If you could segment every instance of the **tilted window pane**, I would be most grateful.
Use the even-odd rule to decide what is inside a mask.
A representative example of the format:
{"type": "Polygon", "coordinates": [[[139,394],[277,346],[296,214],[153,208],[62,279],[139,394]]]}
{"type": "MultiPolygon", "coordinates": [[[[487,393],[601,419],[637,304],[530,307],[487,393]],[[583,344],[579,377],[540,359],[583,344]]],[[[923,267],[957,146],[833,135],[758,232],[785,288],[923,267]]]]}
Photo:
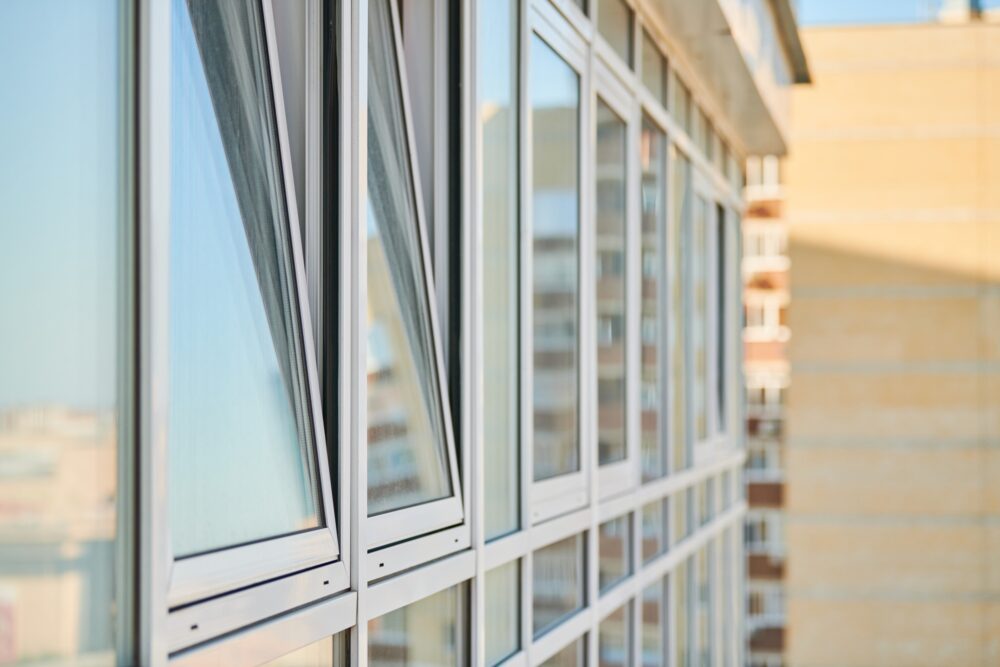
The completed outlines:
{"type": "Polygon", "coordinates": [[[122,308],[128,295],[121,289],[132,282],[125,231],[130,225],[128,147],[119,128],[127,124],[130,91],[123,54],[130,50],[121,3],[101,1],[8,0],[0,3],[0,327],[0,641],[0,664],[109,666],[133,661],[115,654],[116,620],[126,613],[119,605],[129,587],[126,566],[115,555],[127,553],[117,529],[120,503],[118,477],[125,458],[129,399],[118,379],[130,372],[124,351],[132,334],[125,326],[132,314],[122,308]]]}
{"type": "Polygon", "coordinates": [[[689,579],[689,574],[691,559],[689,558],[677,566],[672,583],[673,587],[675,603],[674,612],[674,664],[680,667],[693,667],[689,650],[690,644],[690,619],[691,583],[689,579]]]}
{"type": "Polygon", "coordinates": [[[536,637],[562,621],[584,606],[584,552],[585,538],[581,533],[555,543],[534,552],[532,565],[533,573],[533,630],[536,637]]]}
{"type": "Polygon", "coordinates": [[[666,608],[664,592],[664,582],[661,580],[645,588],[642,593],[642,626],[641,630],[642,662],[642,667],[663,667],[666,663],[666,635],[665,614],[666,608]]]}
{"type": "Polygon", "coordinates": [[[578,74],[538,36],[533,34],[531,44],[531,94],[533,161],[532,219],[533,277],[533,322],[534,480],[540,480],[580,470],[578,429],[579,287],[579,132],[580,86],[578,74]]]}
{"type": "Polygon", "coordinates": [[[183,556],[317,527],[322,522],[294,266],[260,5],[249,1],[222,4],[173,0],[171,144],[169,478],[171,541],[175,556],[183,556]]]}
{"type": "Polygon", "coordinates": [[[519,377],[520,350],[519,343],[519,265],[518,112],[518,2],[514,0],[491,0],[480,4],[479,20],[480,66],[478,81],[481,96],[480,117],[482,136],[483,332],[483,391],[484,425],[483,430],[485,465],[485,530],[488,539],[516,530],[519,525],[519,377]]]}
{"type": "Polygon", "coordinates": [[[543,663],[540,667],[584,667],[586,663],[586,650],[587,636],[584,635],[571,643],[543,663]]]}
{"type": "Polygon", "coordinates": [[[632,631],[632,606],[629,602],[607,616],[599,623],[598,639],[599,667],[631,667],[632,631]]]}
{"type": "Polygon", "coordinates": [[[691,375],[689,395],[693,434],[696,443],[707,437],[707,396],[708,346],[707,306],[708,296],[707,273],[707,202],[698,195],[694,200],[693,216],[688,218],[689,224],[687,235],[690,240],[690,252],[688,256],[687,286],[689,359],[691,364],[691,375]]]}
{"type": "Polygon", "coordinates": [[[598,455],[600,465],[621,461],[626,458],[626,286],[626,222],[627,170],[626,166],[627,124],[599,98],[597,104],[596,151],[596,246],[595,251],[598,408],[598,455]]]}
{"type": "Polygon", "coordinates": [[[691,164],[689,159],[681,153],[674,153],[672,188],[673,193],[667,246],[671,248],[668,265],[672,282],[670,316],[671,346],[671,380],[673,388],[670,413],[673,424],[671,431],[672,461],[672,471],[681,471],[690,465],[686,391],[682,391],[686,385],[688,358],[684,309],[685,297],[685,274],[684,270],[689,244],[685,230],[687,226],[686,220],[691,214],[692,205],[691,184],[691,164]]]}
{"type": "Polygon", "coordinates": [[[467,631],[462,620],[468,617],[464,609],[466,604],[465,585],[460,584],[369,621],[368,659],[370,667],[459,667],[466,664],[462,647],[467,631]]]}
{"type": "Polygon", "coordinates": [[[432,334],[430,304],[426,292],[422,250],[392,22],[389,0],[373,0],[369,5],[367,272],[367,308],[368,514],[373,515],[451,496],[452,492],[441,393],[432,334]]]}
{"type": "Polygon", "coordinates": [[[632,570],[631,546],[632,540],[631,522],[630,515],[625,515],[601,524],[599,528],[599,588],[602,593],[624,579],[632,570]]]}
{"type": "Polygon", "coordinates": [[[632,10],[624,0],[599,0],[598,11],[598,26],[600,34],[604,37],[615,52],[631,67],[632,61],[632,10]]]}
{"type": "Polygon", "coordinates": [[[666,337],[662,304],[666,296],[664,274],[665,269],[666,213],[666,135],[644,116],[640,144],[641,187],[640,198],[642,219],[641,228],[641,373],[640,396],[641,451],[643,480],[659,478],[666,473],[666,440],[661,416],[664,410],[665,341],[666,337]]]}
{"type": "Polygon", "coordinates": [[[695,633],[697,644],[697,654],[698,664],[704,667],[710,667],[713,663],[713,657],[711,652],[712,620],[710,573],[713,558],[709,551],[712,545],[707,545],[698,552],[695,559],[696,569],[697,596],[695,602],[697,609],[697,613],[694,620],[697,625],[695,633]]]}
{"type": "Polygon", "coordinates": [[[495,665],[520,649],[520,561],[514,561],[487,572],[485,580],[485,656],[487,665],[495,665]]]}
{"type": "Polygon", "coordinates": [[[667,103],[667,64],[651,35],[644,29],[641,47],[642,60],[641,65],[641,76],[643,84],[649,89],[650,93],[666,107],[667,103]]]}
{"type": "Polygon", "coordinates": [[[691,534],[692,522],[690,516],[693,494],[693,490],[689,488],[674,493],[671,500],[673,507],[673,524],[674,544],[679,542],[691,534]]]}

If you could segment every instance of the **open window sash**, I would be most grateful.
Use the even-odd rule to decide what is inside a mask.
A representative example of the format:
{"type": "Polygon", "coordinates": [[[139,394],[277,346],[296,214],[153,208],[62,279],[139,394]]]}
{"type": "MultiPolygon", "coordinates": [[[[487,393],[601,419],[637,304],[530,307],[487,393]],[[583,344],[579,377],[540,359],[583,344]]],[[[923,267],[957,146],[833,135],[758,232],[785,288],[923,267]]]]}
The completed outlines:
{"type": "MultiPolygon", "coordinates": [[[[434,307],[434,289],[419,168],[415,144],[398,4],[392,0],[371,0],[369,11],[369,80],[374,72],[389,79],[381,84],[397,88],[398,108],[377,108],[373,113],[373,104],[392,104],[391,94],[372,100],[374,84],[369,85],[369,150],[372,144],[372,132],[388,134],[392,131],[390,113],[400,114],[402,137],[380,136],[379,141],[385,143],[396,139],[404,145],[390,145],[391,150],[403,153],[400,177],[403,191],[395,194],[410,198],[413,204],[412,219],[397,219],[396,225],[415,224],[419,281],[414,291],[425,308],[431,355],[428,371],[432,376],[429,383],[438,390],[425,398],[432,419],[437,419],[443,441],[446,472],[449,492],[442,497],[370,514],[364,524],[363,544],[370,551],[451,528],[446,540],[430,538],[427,543],[446,543],[460,548],[468,545],[470,538],[469,527],[465,523],[465,502],[459,473],[446,373],[444,367],[438,308],[434,307]],[[382,63],[374,63],[378,55],[387,59],[382,63]],[[376,56],[372,49],[382,49],[376,56]]],[[[419,324],[408,322],[410,335],[420,335],[419,324]]],[[[399,218],[405,218],[405,205],[392,210],[399,218]]],[[[419,549],[411,549],[413,559],[424,560],[419,549]]],[[[373,569],[373,576],[384,574],[376,565],[373,569]]],[[[403,567],[397,557],[393,570],[403,567]]],[[[369,153],[369,172],[374,157],[369,153]]],[[[373,182],[369,178],[369,200],[373,182]]],[[[377,557],[381,565],[385,558],[377,557]]],[[[403,555],[404,562],[411,556],[403,555]]]]}
{"type": "MultiPolygon", "coordinates": [[[[242,0],[219,10],[217,27],[220,32],[198,45],[204,57],[205,50],[241,49],[240,37],[261,51],[249,47],[249,65],[262,67],[261,79],[271,85],[265,94],[271,105],[266,119],[226,118],[233,126],[224,131],[237,132],[240,121],[269,123],[276,139],[280,180],[276,187],[285,212],[281,239],[288,245],[278,250],[291,258],[290,301],[294,306],[287,317],[297,324],[284,333],[300,339],[287,344],[300,346],[299,366],[293,370],[302,390],[293,396],[300,400],[301,428],[308,429],[309,461],[315,466],[318,526],[279,536],[179,557],[168,536],[169,566],[166,600],[168,609],[166,650],[174,652],[346,589],[349,585],[348,572],[339,548],[319,389],[300,230],[281,83],[271,0],[242,0]]],[[[210,85],[212,97],[241,93],[249,97],[254,91],[246,79],[224,76],[241,70],[228,62],[212,75],[216,77],[210,85]]],[[[261,272],[268,270],[265,258],[253,258],[259,281],[261,272]]],[[[267,313],[272,337],[279,334],[271,312],[267,313]]],[[[243,211],[247,237],[253,234],[253,222],[248,222],[243,211]]],[[[183,0],[173,0],[175,16],[183,0]]],[[[230,156],[231,169],[240,170],[230,156]]],[[[166,279],[162,268],[156,279],[166,279]]],[[[171,32],[181,28],[172,21],[171,32]]],[[[153,326],[167,328],[167,321],[153,326]]],[[[283,376],[293,372],[285,366],[283,376]]],[[[266,302],[275,295],[262,295],[266,302]]],[[[245,188],[238,196],[247,196],[245,188]]],[[[169,523],[164,528],[170,535],[169,523]]]]}

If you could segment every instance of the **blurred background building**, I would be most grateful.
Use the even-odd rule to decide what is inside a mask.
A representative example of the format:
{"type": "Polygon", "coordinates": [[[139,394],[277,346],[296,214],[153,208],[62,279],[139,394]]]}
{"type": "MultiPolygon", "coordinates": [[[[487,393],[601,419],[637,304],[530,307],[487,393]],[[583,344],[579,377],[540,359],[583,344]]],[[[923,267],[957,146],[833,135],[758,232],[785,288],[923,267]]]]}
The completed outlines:
{"type": "MultiPolygon", "coordinates": [[[[921,24],[804,30],[804,40],[815,83],[793,93],[792,152],[783,175],[791,264],[790,341],[791,373],[785,419],[785,498],[787,550],[786,664],[803,667],[867,665],[891,666],[1000,665],[1000,288],[1000,26],[996,13],[971,3],[947,2],[938,21],[921,24]]],[[[761,473],[751,465],[751,482],[761,473]]]]}
{"type": "Polygon", "coordinates": [[[747,160],[747,208],[743,223],[743,254],[742,267],[745,315],[744,348],[748,438],[746,472],[748,510],[745,528],[747,563],[747,630],[750,667],[779,667],[783,664],[785,614],[784,593],[785,547],[783,533],[784,463],[784,399],[790,378],[786,350],[790,334],[786,319],[789,300],[787,241],[787,229],[783,215],[783,192],[780,181],[780,161],[775,155],[747,160]]]}

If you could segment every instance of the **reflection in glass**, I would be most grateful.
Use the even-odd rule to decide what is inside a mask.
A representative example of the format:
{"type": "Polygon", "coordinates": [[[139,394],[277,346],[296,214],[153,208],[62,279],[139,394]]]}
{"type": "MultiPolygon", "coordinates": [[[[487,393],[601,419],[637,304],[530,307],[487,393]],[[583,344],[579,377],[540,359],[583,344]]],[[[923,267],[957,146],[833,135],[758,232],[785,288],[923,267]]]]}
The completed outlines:
{"type": "Polygon", "coordinates": [[[466,663],[460,647],[466,631],[460,619],[464,617],[465,589],[464,584],[445,590],[369,621],[368,626],[369,637],[368,658],[370,667],[458,667],[466,663]]]}
{"type": "Polygon", "coordinates": [[[349,660],[347,656],[349,641],[349,635],[346,631],[307,645],[293,652],[263,664],[261,667],[346,667],[349,660]]]}
{"type": "Polygon", "coordinates": [[[641,226],[641,375],[640,394],[641,454],[643,479],[647,481],[666,474],[666,441],[661,416],[664,412],[665,330],[661,303],[665,297],[665,289],[666,179],[666,136],[648,117],[643,116],[640,146],[641,180],[640,184],[641,226]]]}
{"type": "Polygon", "coordinates": [[[169,488],[171,539],[174,556],[183,556],[320,526],[318,486],[289,225],[259,4],[247,1],[222,5],[174,0],[172,29],[170,293],[169,488]]]}
{"type": "Polygon", "coordinates": [[[367,307],[368,513],[373,515],[447,497],[452,493],[442,408],[442,398],[431,331],[431,311],[426,291],[421,243],[398,69],[389,0],[373,0],[369,6],[367,277],[367,307]]]}
{"type": "Polygon", "coordinates": [[[485,581],[485,657],[487,665],[494,665],[520,650],[520,561],[514,561],[486,572],[485,581]]]}
{"type": "Polygon", "coordinates": [[[576,640],[542,663],[540,667],[584,667],[586,660],[586,648],[587,636],[585,635],[576,640]]]}
{"type": "Polygon", "coordinates": [[[631,573],[631,524],[630,515],[624,515],[599,525],[599,589],[601,593],[607,590],[631,573]]]}
{"type": "Polygon", "coordinates": [[[519,223],[517,90],[518,86],[518,2],[514,0],[492,0],[479,5],[479,50],[480,121],[482,129],[482,203],[483,265],[482,278],[484,443],[485,467],[489,472],[485,477],[485,531],[488,539],[516,530],[518,526],[519,362],[519,223]]]}
{"type": "Polygon", "coordinates": [[[643,84],[647,87],[654,97],[662,102],[664,106],[668,107],[668,92],[667,61],[661,53],[652,37],[647,31],[643,30],[643,37],[641,45],[641,77],[643,84]]]}
{"type": "Polygon", "coordinates": [[[585,539],[582,534],[577,534],[538,550],[533,553],[533,629],[535,638],[567,618],[584,605],[584,549],[585,539]]]}
{"type": "MultiPolygon", "coordinates": [[[[689,250],[689,241],[686,234],[687,222],[692,210],[691,175],[691,162],[684,154],[672,151],[674,165],[672,172],[672,204],[669,220],[668,245],[671,250],[668,263],[672,285],[670,306],[672,375],[671,379],[673,386],[679,389],[686,386],[688,355],[686,347],[687,328],[684,324],[685,283],[685,267],[689,250]]],[[[676,472],[686,468],[691,464],[686,397],[688,392],[678,390],[672,392],[670,413],[673,421],[671,433],[672,453],[672,471],[676,472]]]]}
{"type": "Polygon", "coordinates": [[[697,606],[697,613],[694,618],[696,625],[695,635],[697,642],[696,655],[700,665],[708,667],[714,663],[711,648],[712,625],[711,590],[709,573],[712,566],[712,554],[708,553],[712,545],[708,545],[700,550],[695,557],[696,583],[696,590],[697,596],[694,602],[697,606]]]}
{"type": "Polygon", "coordinates": [[[675,601],[674,614],[674,664],[683,667],[691,667],[693,662],[690,658],[694,657],[689,653],[690,641],[690,626],[689,622],[691,609],[691,584],[689,576],[691,557],[676,567],[673,583],[675,601]]]}
{"type": "Polygon", "coordinates": [[[532,177],[533,320],[534,480],[541,480],[579,470],[578,428],[579,284],[578,268],[579,220],[579,76],[540,38],[533,34],[531,44],[531,95],[533,162],[532,177]]]}
{"type": "Polygon", "coordinates": [[[598,28],[600,33],[616,53],[631,67],[632,61],[632,10],[624,0],[599,0],[598,11],[598,28]]]}
{"type": "Polygon", "coordinates": [[[690,519],[690,508],[693,491],[690,488],[676,492],[672,497],[673,513],[674,544],[679,542],[691,534],[692,522],[690,519]]]}
{"type": "Polygon", "coordinates": [[[600,465],[621,461],[626,458],[626,281],[626,218],[627,174],[626,161],[627,125],[598,97],[596,136],[596,218],[595,241],[597,373],[598,421],[598,456],[600,465]]]}
{"type": "Polygon", "coordinates": [[[642,593],[642,603],[641,607],[642,621],[641,635],[642,651],[642,667],[662,667],[666,664],[665,639],[666,634],[665,611],[664,581],[661,580],[645,588],[642,593]]]}
{"type": "Polygon", "coordinates": [[[647,563],[666,551],[668,546],[667,531],[668,503],[667,499],[662,499],[650,503],[642,507],[641,511],[642,529],[642,555],[643,563],[647,563]]]}
{"type": "Polygon", "coordinates": [[[128,147],[120,131],[131,95],[125,85],[126,18],[119,3],[102,1],[7,0],[0,7],[0,285],[0,664],[115,665],[116,603],[126,588],[127,565],[119,561],[118,504],[119,450],[129,446],[122,407],[128,403],[117,380],[128,371],[119,352],[132,333],[121,326],[130,320],[119,289],[131,281],[122,230],[127,226],[128,147]]]}
{"type": "Polygon", "coordinates": [[[599,667],[631,667],[631,643],[632,605],[627,603],[606,617],[599,623],[598,638],[599,667]]]}
{"type": "Polygon", "coordinates": [[[694,200],[693,215],[687,219],[690,225],[687,235],[690,240],[690,250],[688,254],[687,297],[689,308],[687,321],[688,329],[689,358],[691,366],[691,381],[689,395],[694,442],[700,442],[707,437],[707,375],[708,371],[707,280],[707,202],[698,195],[694,200]]]}

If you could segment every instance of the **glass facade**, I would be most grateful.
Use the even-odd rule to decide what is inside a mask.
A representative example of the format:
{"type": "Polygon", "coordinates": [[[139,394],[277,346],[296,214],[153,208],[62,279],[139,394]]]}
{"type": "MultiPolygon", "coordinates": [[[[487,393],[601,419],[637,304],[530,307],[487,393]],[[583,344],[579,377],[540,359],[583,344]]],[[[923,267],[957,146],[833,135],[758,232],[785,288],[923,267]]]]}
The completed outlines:
{"type": "Polygon", "coordinates": [[[740,194],[719,172],[738,156],[713,161],[704,151],[744,145],[744,138],[709,133],[711,142],[691,143],[692,108],[704,108],[726,132],[732,126],[687,70],[697,101],[670,67],[688,62],[631,1],[477,0],[469,14],[406,1],[9,0],[0,9],[0,263],[0,639],[0,664],[164,664],[180,656],[204,663],[292,667],[541,664],[563,667],[687,664],[738,655],[739,619],[715,617],[740,605],[735,596],[742,555],[737,539],[716,540],[742,518],[733,480],[742,460],[741,437],[724,418],[739,361],[729,321],[740,300],[721,288],[740,194]],[[709,467],[695,456],[695,444],[712,436],[719,451],[709,467]],[[719,627],[732,641],[718,648],[709,641],[719,627]]]}

